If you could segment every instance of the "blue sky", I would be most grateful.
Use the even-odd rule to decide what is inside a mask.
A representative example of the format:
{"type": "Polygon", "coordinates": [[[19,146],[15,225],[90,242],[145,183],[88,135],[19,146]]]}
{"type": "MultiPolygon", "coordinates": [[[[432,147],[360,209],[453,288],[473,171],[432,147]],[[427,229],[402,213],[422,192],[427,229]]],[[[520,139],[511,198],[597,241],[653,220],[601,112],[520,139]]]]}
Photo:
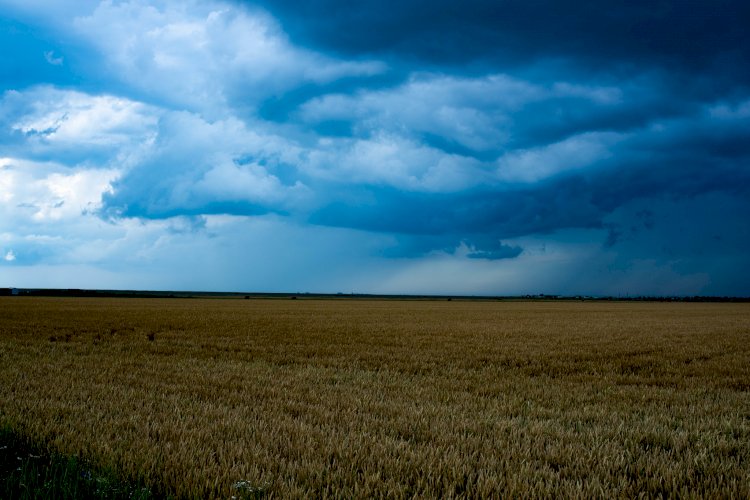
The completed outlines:
{"type": "Polygon", "coordinates": [[[750,295],[750,7],[745,1],[585,2],[535,1],[308,1],[110,1],[0,0],[0,286],[252,291],[469,294],[750,295]]]}

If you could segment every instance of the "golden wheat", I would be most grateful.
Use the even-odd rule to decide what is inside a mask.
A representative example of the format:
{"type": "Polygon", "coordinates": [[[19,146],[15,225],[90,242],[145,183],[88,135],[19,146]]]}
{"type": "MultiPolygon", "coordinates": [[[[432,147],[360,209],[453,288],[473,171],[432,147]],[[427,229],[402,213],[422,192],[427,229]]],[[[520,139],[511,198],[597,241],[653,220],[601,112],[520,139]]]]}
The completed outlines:
{"type": "Polygon", "coordinates": [[[120,471],[125,478],[144,480],[157,494],[224,498],[260,491],[274,497],[486,497],[497,496],[632,497],[640,495],[750,497],[750,305],[730,304],[315,300],[55,299],[0,297],[0,422],[56,451],[81,456],[120,471]]]}

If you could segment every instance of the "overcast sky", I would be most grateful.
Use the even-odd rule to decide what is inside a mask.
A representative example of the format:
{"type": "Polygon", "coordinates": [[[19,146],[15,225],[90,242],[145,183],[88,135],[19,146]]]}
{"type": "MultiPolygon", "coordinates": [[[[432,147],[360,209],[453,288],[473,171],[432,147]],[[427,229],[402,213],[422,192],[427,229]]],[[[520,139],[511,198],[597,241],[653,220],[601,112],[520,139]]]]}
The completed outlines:
{"type": "Polygon", "coordinates": [[[0,0],[0,286],[125,289],[453,294],[750,295],[750,3],[743,1],[695,1],[423,0],[197,1],[0,0]]]}

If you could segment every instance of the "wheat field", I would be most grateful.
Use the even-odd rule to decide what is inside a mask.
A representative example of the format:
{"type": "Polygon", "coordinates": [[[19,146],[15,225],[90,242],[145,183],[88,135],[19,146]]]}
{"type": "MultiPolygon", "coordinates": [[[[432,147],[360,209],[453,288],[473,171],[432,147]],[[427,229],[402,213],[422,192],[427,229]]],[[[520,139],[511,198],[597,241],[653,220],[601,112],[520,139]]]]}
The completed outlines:
{"type": "Polygon", "coordinates": [[[681,303],[339,300],[120,299],[4,297],[0,299],[0,423],[54,451],[86,459],[117,471],[126,480],[143,481],[155,495],[186,498],[435,497],[750,497],[750,305],[681,303]]]}

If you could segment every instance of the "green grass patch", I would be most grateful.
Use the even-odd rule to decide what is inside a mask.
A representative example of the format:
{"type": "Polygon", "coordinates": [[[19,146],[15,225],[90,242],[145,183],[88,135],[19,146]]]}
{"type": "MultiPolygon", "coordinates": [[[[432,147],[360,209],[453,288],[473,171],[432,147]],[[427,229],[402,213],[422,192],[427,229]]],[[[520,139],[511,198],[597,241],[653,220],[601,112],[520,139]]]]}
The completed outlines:
{"type": "Polygon", "coordinates": [[[119,480],[113,472],[103,470],[83,459],[48,452],[44,447],[21,436],[8,427],[0,428],[0,498],[11,499],[137,499],[142,500],[154,497],[149,490],[141,485],[131,484],[119,480]]]}

